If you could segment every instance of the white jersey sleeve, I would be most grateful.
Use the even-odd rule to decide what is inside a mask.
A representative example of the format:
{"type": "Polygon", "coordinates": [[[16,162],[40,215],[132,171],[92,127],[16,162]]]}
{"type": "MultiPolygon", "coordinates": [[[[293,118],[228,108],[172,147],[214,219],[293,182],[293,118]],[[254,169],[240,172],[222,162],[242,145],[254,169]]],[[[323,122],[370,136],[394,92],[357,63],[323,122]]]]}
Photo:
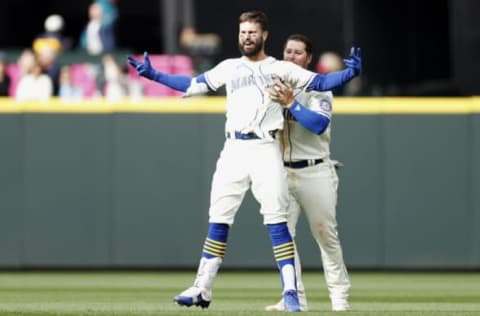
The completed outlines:
{"type": "Polygon", "coordinates": [[[277,61],[271,65],[276,68],[270,72],[277,74],[280,78],[282,80],[291,84],[293,88],[305,90],[306,88],[317,74],[288,61],[277,61]]]}
{"type": "Polygon", "coordinates": [[[213,68],[205,72],[205,78],[209,87],[215,91],[227,83],[227,82],[231,77],[237,62],[238,62],[238,59],[226,59],[218,64],[213,68]]]}

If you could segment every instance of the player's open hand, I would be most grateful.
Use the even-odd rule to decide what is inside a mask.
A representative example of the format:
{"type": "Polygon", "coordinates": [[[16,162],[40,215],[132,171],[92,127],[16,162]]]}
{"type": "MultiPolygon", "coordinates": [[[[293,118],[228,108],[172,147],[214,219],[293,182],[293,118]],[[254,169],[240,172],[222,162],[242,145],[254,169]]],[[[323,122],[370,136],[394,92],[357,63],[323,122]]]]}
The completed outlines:
{"type": "Polygon", "coordinates": [[[274,84],[266,88],[272,101],[277,102],[283,106],[287,108],[295,101],[293,93],[293,89],[291,85],[282,81],[280,78],[275,78],[274,84]]]}
{"type": "Polygon", "coordinates": [[[152,66],[149,57],[148,52],[144,52],[144,62],[135,59],[134,57],[130,56],[127,57],[129,64],[135,68],[137,72],[138,75],[145,77],[149,79],[154,80],[157,72],[155,70],[152,66]]]}
{"type": "Polygon", "coordinates": [[[356,75],[360,74],[362,71],[362,67],[361,52],[360,48],[358,48],[352,47],[350,53],[349,59],[344,59],[344,63],[346,67],[352,69],[356,75]]]}

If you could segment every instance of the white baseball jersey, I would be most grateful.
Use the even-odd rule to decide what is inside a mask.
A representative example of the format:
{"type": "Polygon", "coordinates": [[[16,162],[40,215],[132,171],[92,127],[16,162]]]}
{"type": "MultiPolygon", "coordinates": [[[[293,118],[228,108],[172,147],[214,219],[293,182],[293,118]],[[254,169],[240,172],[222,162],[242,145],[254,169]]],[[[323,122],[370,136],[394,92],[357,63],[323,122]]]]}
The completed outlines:
{"type": "Polygon", "coordinates": [[[209,213],[211,222],[233,224],[235,215],[238,210],[246,192],[250,187],[254,196],[261,205],[260,211],[264,218],[264,224],[275,224],[287,221],[288,194],[286,173],[283,164],[279,138],[274,139],[268,132],[282,129],[284,121],[281,105],[271,100],[266,90],[267,86],[273,84],[276,76],[298,88],[305,88],[313,78],[315,74],[289,62],[280,61],[270,57],[260,61],[250,61],[244,57],[224,61],[205,73],[205,79],[210,87],[214,90],[225,84],[227,94],[226,117],[226,132],[233,136],[234,132],[249,133],[254,133],[262,139],[240,139],[228,138],[218,160],[212,182],[211,197],[209,213]]]}
{"type": "Polygon", "coordinates": [[[210,87],[215,90],[226,84],[226,131],[236,131],[244,133],[254,132],[261,138],[271,139],[269,131],[283,129],[283,121],[282,110],[279,104],[272,101],[265,88],[272,84],[276,75],[296,88],[305,89],[316,74],[290,62],[278,60],[272,57],[259,61],[251,61],[244,57],[239,58],[227,59],[205,73],[205,77],[210,87]]]}
{"type": "MultiPolygon", "coordinates": [[[[286,118],[286,125],[283,133],[284,155],[284,161],[293,161],[313,159],[327,159],[330,155],[330,123],[326,130],[320,135],[315,134],[305,128],[287,111],[286,118]]],[[[294,90],[295,99],[301,104],[313,111],[325,116],[331,120],[332,114],[333,96],[330,91],[324,92],[311,91],[309,92],[294,90]]]]}

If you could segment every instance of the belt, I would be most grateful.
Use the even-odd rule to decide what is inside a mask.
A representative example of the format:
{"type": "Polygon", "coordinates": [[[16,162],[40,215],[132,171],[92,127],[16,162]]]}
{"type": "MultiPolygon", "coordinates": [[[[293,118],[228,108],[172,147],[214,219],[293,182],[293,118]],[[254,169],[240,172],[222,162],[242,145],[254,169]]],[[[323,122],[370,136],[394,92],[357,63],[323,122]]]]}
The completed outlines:
{"type": "MultiPolygon", "coordinates": [[[[235,138],[233,139],[247,140],[256,139],[260,139],[260,137],[256,134],[252,132],[248,133],[243,133],[236,131],[234,132],[226,132],[226,138],[230,139],[235,138]]],[[[273,130],[268,132],[270,136],[272,136],[274,139],[277,131],[278,130],[273,130]]]]}
{"type": "Polygon", "coordinates": [[[296,169],[304,168],[309,166],[313,166],[323,162],[325,160],[321,159],[311,159],[307,160],[303,160],[291,162],[285,161],[283,166],[291,168],[296,169]]]}

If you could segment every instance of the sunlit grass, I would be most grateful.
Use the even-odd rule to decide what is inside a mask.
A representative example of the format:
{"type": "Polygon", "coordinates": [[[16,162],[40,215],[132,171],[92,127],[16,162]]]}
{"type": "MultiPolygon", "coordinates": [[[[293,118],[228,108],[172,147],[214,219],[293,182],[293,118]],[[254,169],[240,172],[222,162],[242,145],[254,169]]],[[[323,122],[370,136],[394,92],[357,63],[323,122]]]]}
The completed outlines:
{"type": "MultiPolygon", "coordinates": [[[[263,312],[264,305],[275,303],[280,297],[280,282],[277,272],[239,272],[221,271],[214,285],[213,300],[209,309],[191,308],[181,307],[174,304],[171,298],[192,284],[195,272],[180,272],[160,271],[158,272],[0,272],[0,315],[148,315],[272,315],[276,313],[263,312]]],[[[350,301],[353,309],[348,315],[480,315],[480,273],[373,273],[357,272],[351,274],[352,285],[350,301]]],[[[331,311],[323,276],[320,272],[307,272],[304,276],[310,310],[307,314],[326,315],[339,315],[331,311]]]]}

